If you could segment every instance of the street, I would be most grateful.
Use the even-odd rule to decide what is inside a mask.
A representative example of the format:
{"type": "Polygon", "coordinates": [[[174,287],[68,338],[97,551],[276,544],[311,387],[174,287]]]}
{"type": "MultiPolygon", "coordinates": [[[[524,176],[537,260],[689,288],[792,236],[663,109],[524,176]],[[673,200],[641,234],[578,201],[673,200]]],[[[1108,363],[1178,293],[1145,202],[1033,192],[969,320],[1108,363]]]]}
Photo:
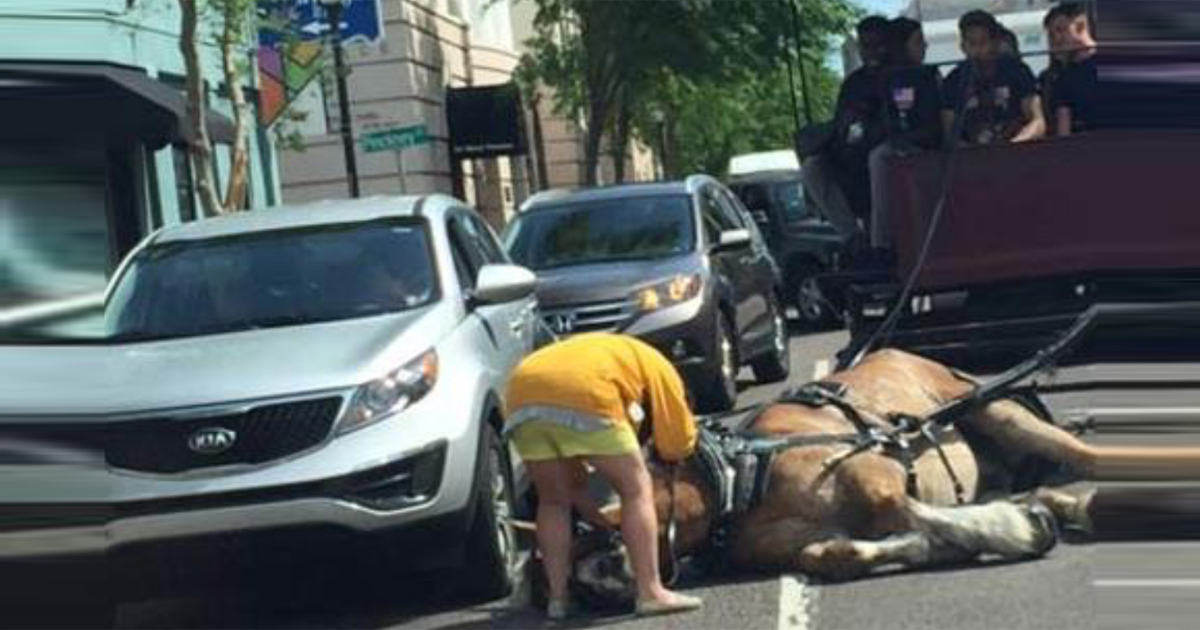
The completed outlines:
{"type": "MultiPolygon", "coordinates": [[[[687,628],[764,628],[825,630],[912,629],[1023,629],[1146,628],[1169,629],[1194,627],[1195,595],[1200,586],[1200,543],[1079,544],[1062,543],[1041,561],[999,566],[970,566],[942,571],[884,575],[847,584],[827,585],[810,583],[802,576],[763,576],[685,580],[680,587],[705,599],[705,610],[695,614],[654,619],[586,618],[565,627],[609,627],[620,630],[687,628]]],[[[236,575],[211,578],[226,587],[195,596],[123,604],[119,612],[118,628],[388,628],[408,630],[545,627],[541,612],[502,601],[483,604],[460,601],[449,586],[430,579],[402,581],[376,574],[372,567],[360,565],[346,575],[282,573],[269,583],[240,584],[236,575]]],[[[793,383],[828,371],[828,359],[844,340],[841,332],[792,337],[793,383]]],[[[739,401],[743,404],[769,399],[785,385],[745,388],[739,401]]]]}

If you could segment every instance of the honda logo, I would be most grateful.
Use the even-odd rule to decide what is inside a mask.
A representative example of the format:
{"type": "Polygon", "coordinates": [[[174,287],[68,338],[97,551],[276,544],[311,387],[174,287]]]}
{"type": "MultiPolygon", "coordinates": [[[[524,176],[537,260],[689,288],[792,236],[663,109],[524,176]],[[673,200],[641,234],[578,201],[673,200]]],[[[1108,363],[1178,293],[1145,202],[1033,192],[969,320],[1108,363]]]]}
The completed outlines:
{"type": "Polygon", "coordinates": [[[574,331],[576,322],[576,316],[572,313],[551,315],[547,320],[550,328],[557,334],[569,334],[574,331]]]}
{"type": "Polygon", "coordinates": [[[225,428],[217,427],[209,427],[197,431],[188,438],[188,445],[191,450],[197,453],[207,455],[214,455],[222,453],[232,448],[237,438],[236,432],[225,428]]]}

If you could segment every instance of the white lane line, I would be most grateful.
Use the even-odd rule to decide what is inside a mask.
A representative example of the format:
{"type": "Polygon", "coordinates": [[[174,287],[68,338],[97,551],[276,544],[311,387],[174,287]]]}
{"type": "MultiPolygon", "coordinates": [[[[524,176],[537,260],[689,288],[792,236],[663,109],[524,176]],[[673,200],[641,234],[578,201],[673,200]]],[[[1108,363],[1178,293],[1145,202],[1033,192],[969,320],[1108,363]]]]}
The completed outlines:
{"type": "Polygon", "coordinates": [[[1093,581],[1093,586],[1101,588],[1200,588],[1200,579],[1099,579],[1093,581]]]}
{"type": "Polygon", "coordinates": [[[819,359],[814,362],[813,379],[817,380],[823,379],[831,373],[831,362],[827,359],[819,359]]]}
{"type": "Polygon", "coordinates": [[[781,579],[779,600],[777,630],[807,630],[809,626],[809,614],[811,590],[806,587],[806,580],[801,576],[783,576],[781,579]]]}

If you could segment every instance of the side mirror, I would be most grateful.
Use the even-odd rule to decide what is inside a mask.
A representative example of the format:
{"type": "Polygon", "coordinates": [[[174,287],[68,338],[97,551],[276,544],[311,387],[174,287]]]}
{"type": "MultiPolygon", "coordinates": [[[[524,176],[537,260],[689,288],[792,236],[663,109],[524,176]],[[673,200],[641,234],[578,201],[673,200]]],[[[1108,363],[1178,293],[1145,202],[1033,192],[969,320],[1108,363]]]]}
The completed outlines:
{"type": "Polygon", "coordinates": [[[717,251],[725,251],[734,250],[751,245],[751,236],[749,230],[745,229],[736,229],[722,232],[719,238],[719,242],[714,249],[717,251]]]}
{"type": "Polygon", "coordinates": [[[756,223],[762,225],[769,225],[770,221],[770,217],[766,210],[761,209],[751,210],[750,215],[756,223]]]}
{"type": "Polygon", "coordinates": [[[473,298],[474,303],[479,305],[488,304],[497,304],[515,301],[529,296],[533,294],[537,284],[537,275],[522,266],[501,264],[487,264],[480,269],[473,298]]]}

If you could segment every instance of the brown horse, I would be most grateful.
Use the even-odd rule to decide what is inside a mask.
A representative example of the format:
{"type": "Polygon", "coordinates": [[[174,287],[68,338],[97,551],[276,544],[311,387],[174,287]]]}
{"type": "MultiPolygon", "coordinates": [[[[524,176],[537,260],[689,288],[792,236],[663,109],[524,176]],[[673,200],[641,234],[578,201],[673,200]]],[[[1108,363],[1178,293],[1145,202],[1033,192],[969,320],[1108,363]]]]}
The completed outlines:
{"type": "MultiPolygon", "coordinates": [[[[732,521],[724,558],[736,568],[758,571],[798,572],[830,580],[851,579],[885,566],[916,568],[962,562],[986,555],[1014,561],[1042,556],[1057,542],[1055,518],[1084,526],[1083,499],[1044,489],[1015,501],[1004,474],[1039,459],[1084,480],[1200,479],[1200,449],[1103,447],[1090,445],[1050,423],[1016,400],[1000,400],[965,415],[939,441],[946,460],[928,443],[911,454],[914,477],[896,457],[874,448],[847,456],[853,445],[838,443],[800,445],[779,452],[768,467],[769,484],[760,501],[732,521]]],[[[883,425],[898,414],[919,418],[947,402],[970,394],[976,383],[938,363],[898,351],[880,351],[850,370],[829,376],[826,381],[844,384],[848,401],[870,421],[883,425]]],[[[670,476],[664,467],[655,465],[652,471],[660,523],[676,522],[675,551],[682,557],[706,548],[717,522],[716,492],[693,457],[670,476]]],[[[853,434],[858,428],[839,407],[784,404],[769,405],[748,428],[758,434],[772,436],[853,434]]],[[[614,575],[613,551],[592,551],[577,561],[577,581],[599,597],[618,597],[625,580],[614,575]]]]}

